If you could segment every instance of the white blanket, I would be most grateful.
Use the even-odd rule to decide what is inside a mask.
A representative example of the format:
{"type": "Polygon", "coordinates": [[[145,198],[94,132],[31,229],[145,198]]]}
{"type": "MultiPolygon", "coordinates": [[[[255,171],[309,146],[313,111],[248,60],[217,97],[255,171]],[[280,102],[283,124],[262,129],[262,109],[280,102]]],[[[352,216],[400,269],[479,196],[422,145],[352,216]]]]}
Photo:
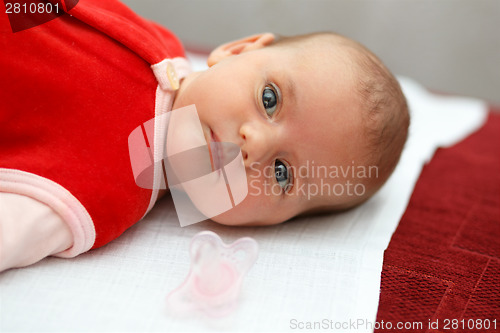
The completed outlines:
{"type": "Polygon", "coordinates": [[[286,331],[310,325],[324,329],[344,326],[348,331],[371,331],[377,313],[383,253],[405,209],[423,164],[429,160],[438,146],[448,146],[462,139],[478,128],[485,121],[485,104],[474,99],[432,96],[412,80],[401,78],[401,82],[410,104],[412,115],[409,140],[397,169],[380,192],[362,206],[342,214],[303,218],[272,227],[252,227],[238,228],[221,226],[211,222],[204,222],[183,228],[179,226],[172,202],[169,198],[163,199],[145,219],[130,229],[121,237],[103,248],[91,251],[74,259],[48,258],[28,268],[10,270],[0,274],[0,331],[210,331],[223,329],[229,331],[286,331]],[[213,230],[227,243],[248,235],[255,238],[260,246],[259,258],[243,282],[238,310],[223,320],[211,321],[195,316],[187,320],[173,318],[165,309],[165,296],[183,281],[189,270],[189,243],[192,236],[203,230],[213,230]]]}

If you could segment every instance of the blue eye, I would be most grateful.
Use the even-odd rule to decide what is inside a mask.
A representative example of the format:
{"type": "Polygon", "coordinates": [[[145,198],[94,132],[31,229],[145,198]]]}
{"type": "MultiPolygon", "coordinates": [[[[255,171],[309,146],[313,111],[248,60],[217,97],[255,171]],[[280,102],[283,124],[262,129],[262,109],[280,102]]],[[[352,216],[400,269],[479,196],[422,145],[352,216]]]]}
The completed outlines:
{"type": "Polygon", "coordinates": [[[282,189],[286,192],[289,188],[291,184],[290,181],[291,177],[289,173],[288,167],[281,161],[277,159],[274,166],[276,180],[282,189]]]}
{"type": "Polygon", "coordinates": [[[262,102],[268,116],[272,117],[277,108],[278,100],[277,95],[275,91],[272,87],[268,86],[266,86],[263,91],[262,96],[262,102]]]}

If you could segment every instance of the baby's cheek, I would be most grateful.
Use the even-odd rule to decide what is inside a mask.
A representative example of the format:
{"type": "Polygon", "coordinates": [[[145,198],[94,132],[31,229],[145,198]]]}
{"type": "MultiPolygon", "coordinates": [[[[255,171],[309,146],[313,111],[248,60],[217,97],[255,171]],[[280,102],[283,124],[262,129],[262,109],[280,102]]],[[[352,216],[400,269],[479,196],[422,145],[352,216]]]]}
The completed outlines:
{"type": "Polygon", "coordinates": [[[210,219],[214,221],[221,224],[234,226],[241,225],[253,222],[256,218],[255,209],[255,205],[252,200],[248,200],[248,195],[241,203],[230,209],[210,219]]]}

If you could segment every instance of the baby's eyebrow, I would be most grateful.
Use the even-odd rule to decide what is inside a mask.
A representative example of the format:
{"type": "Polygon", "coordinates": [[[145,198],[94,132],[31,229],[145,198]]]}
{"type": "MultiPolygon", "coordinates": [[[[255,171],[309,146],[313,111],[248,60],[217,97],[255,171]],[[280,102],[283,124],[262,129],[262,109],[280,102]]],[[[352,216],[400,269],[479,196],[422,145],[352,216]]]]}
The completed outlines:
{"type": "Polygon", "coordinates": [[[287,103],[289,99],[292,105],[296,105],[297,100],[296,95],[296,87],[295,83],[289,75],[286,75],[284,83],[286,94],[287,103]]]}
{"type": "Polygon", "coordinates": [[[301,166],[292,168],[292,177],[294,178],[294,182],[295,182],[299,179],[300,179],[299,184],[294,184],[294,187],[299,186],[298,188],[303,190],[296,191],[295,193],[299,194],[299,197],[307,197],[308,199],[307,191],[304,192],[303,188],[304,189],[309,189],[310,185],[309,184],[310,182],[309,173],[306,166],[305,168],[301,165],[301,166]]]}

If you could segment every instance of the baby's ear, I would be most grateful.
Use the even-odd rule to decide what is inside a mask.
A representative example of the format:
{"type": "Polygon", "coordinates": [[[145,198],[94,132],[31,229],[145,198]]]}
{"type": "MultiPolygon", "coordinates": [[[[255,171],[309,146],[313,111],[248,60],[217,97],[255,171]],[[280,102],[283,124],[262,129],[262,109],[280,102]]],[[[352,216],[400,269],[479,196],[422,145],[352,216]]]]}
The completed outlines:
{"type": "Polygon", "coordinates": [[[212,51],[208,58],[207,63],[209,67],[214,65],[223,59],[230,56],[239,54],[245,52],[262,48],[272,43],[275,38],[274,34],[270,33],[263,33],[254,35],[241,39],[226,43],[218,47],[212,51]]]}

